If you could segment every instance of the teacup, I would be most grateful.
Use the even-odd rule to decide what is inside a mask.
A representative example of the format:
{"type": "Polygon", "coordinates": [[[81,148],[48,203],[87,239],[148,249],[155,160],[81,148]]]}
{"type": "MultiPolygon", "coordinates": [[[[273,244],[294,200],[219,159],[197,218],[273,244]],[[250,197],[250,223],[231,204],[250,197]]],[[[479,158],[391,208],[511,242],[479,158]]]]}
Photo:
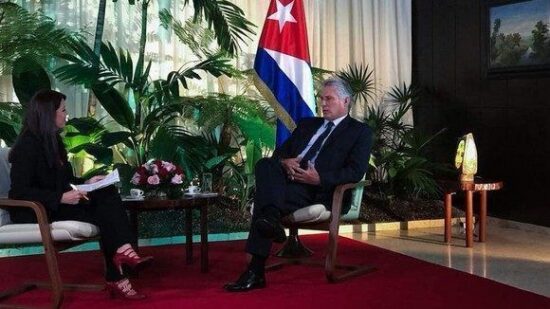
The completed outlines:
{"type": "Polygon", "coordinates": [[[133,187],[130,191],[130,196],[133,198],[142,198],[144,195],[144,191],[140,189],[134,188],[133,187]]]}
{"type": "Polygon", "coordinates": [[[200,193],[201,189],[200,187],[196,186],[189,186],[186,190],[187,193],[192,194],[196,194],[200,193]]]}

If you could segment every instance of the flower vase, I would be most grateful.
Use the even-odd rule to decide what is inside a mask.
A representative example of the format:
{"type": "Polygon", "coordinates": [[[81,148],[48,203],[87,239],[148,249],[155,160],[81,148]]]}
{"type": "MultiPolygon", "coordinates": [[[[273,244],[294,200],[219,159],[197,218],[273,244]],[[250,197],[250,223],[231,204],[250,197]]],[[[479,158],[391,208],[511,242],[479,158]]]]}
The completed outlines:
{"type": "Polygon", "coordinates": [[[157,193],[157,198],[161,200],[164,200],[168,198],[168,194],[163,190],[158,190],[157,193]]]}
{"type": "Polygon", "coordinates": [[[147,198],[150,199],[157,199],[164,200],[168,198],[168,195],[164,189],[160,188],[155,188],[157,189],[153,189],[147,192],[147,198]]]}

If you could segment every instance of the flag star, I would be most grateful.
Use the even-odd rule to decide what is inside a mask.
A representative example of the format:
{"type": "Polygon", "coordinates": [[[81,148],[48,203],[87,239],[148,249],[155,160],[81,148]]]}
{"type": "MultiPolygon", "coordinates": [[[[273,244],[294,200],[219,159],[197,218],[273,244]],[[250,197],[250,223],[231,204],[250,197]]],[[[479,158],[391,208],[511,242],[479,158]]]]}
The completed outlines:
{"type": "Polygon", "coordinates": [[[277,11],[268,17],[267,19],[273,20],[277,20],[279,24],[279,29],[281,33],[286,22],[290,22],[297,23],[296,19],[292,16],[291,11],[293,7],[294,1],[285,6],[278,0],[277,1],[276,3],[277,7],[277,11]]]}

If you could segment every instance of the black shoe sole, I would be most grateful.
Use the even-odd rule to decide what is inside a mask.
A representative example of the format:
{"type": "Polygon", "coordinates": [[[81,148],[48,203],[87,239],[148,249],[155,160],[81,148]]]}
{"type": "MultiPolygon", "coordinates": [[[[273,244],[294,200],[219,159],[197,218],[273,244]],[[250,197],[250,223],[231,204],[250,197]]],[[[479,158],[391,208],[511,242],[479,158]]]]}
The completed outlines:
{"type": "Polygon", "coordinates": [[[241,287],[233,286],[230,284],[224,286],[224,290],[228,292],[234,293],[243,292],[247,292],[256,289],[261,289],[266,287],[266,284],[264,283],[262,284],[257,284],[250,287],[241,287]]]}

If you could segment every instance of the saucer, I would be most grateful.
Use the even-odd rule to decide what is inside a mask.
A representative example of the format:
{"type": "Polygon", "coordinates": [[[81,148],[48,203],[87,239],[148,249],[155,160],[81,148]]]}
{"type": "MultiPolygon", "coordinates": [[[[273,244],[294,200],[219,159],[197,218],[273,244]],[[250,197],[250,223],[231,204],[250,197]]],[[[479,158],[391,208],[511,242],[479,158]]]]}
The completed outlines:
{"type": "Polygon", "coordinates": [[[200,196],[201,197],[213,197],[218,196],[218,193],[214,192],[203,192],[205,193],[201,193],[200,196]]]}
{"type": "Polygon", "coordinates": [[[184,195],[189,196],[200,196],[201,194],[201,192],[192,193],[186,192],[185,191],[184,195]]]}
{"type": "Polygon", "coordinates": [[[126,201],[140,201],[144,200],[144,197],[143,196],[139,197],[125,196],[121,198],[123,199],[121,200],[126,201]]]}

